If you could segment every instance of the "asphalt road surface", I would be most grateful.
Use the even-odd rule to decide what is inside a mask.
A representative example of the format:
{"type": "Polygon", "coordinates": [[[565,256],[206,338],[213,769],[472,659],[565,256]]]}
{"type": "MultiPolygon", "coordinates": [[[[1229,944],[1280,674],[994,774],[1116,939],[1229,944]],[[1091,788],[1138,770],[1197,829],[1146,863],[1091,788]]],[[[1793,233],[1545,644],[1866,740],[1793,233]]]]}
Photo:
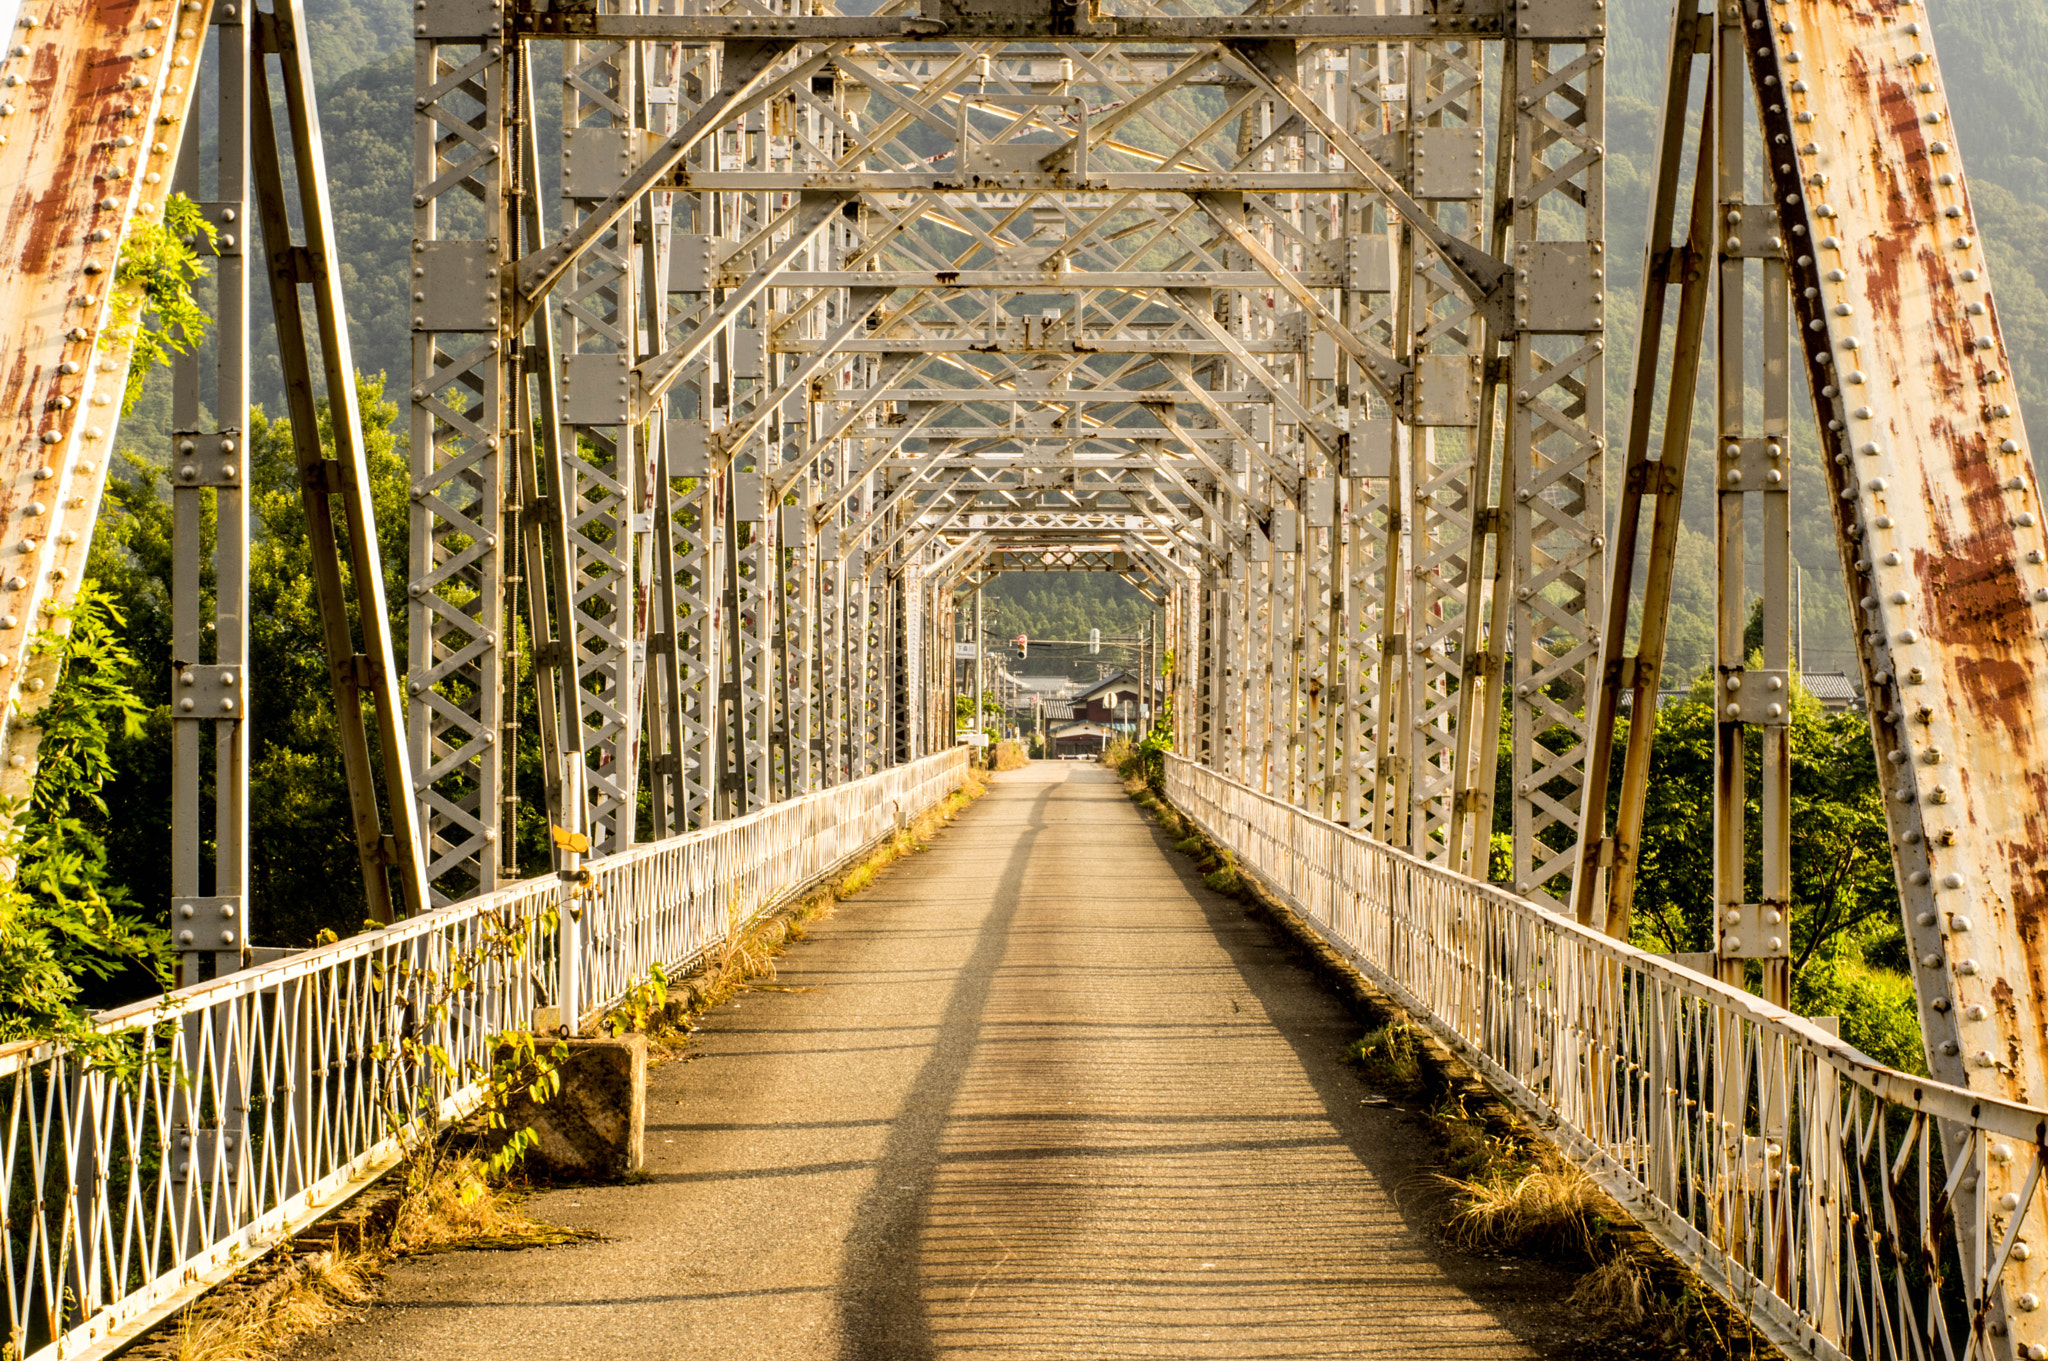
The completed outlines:
{"type": "Polygon", "coordinates": [[[363,1318],[299,1347],[297,1358],[452,1361],[456,1358],[897,1361],[937,1358],[1499,1358],[1561,1355],[1576,1350],[1560,1301],[1570,1282],[1541,1266],[1471,1259],[1441,1241],[1427,1132],[1413,1116],[1374,1097],[1342,1059],[1358,1027],[1261,921],[1208,890],[1100,766],[1045,761],[1003,776],[924,852],[899,861],[783,957],[777,991],[752,991],[706,1017],[692,1058],[655,1067],[650,1077],[647,1181],[546,1192],[533,1206],[541,1217],[602,1232],[604,1240],[541,1250],[447,1254],[400,1264],[363,1318]]]}

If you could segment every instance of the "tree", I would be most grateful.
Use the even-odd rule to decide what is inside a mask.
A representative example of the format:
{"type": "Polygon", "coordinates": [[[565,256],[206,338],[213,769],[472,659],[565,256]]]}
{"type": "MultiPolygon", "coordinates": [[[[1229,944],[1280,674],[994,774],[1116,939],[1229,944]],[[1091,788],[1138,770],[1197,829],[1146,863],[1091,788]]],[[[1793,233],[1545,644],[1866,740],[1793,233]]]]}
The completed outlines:
{"type": "MultiPolygon", "coordinates": [[[[323,929],[347,936],[361,927],[365,910],[319,609],[289,421],[271,418],[253,411],[249,435],[250,577],[249,739],[252,932],[269,944],[306,945],[323,929]]],[[[126,617],[131,687],[163,701],[149,704],[136,730],[112,742],[112,759],[124,777],[111,792],[107,823],[122,830],[111,851],[111,876],[144,905],[168,904],[164,871],[170,860],[170,720],[172,507],[160,463],[130,453],[109,485],[91,564],[126,617]]],[[[360,382],[363,431],[388,599],[403,601],[408,489],[406,448],[394,429],[398,414],[378,378],[360,382]]],[[[211,498],[204,498],[201,529],[202,593],[210,599],[216,585],[211,566],[217,530],[211,498]]],[[[212,762],[202,762],[202,806],[212,799],[212,762]]],[[[324,402],[318,410],[323,444],[333,445],[329,411],[324,402]]],[[[392,621],[402,665],[405,621],[399,610],[392,621]]],[[[345,588],[352,588],[345,542],[341,567],[345,588]]]]}
{"type": "Polygon", "coordinates": [[[61,672],[50,702],[34,719],[41,739],[41,763],[27,808],[9,808],[9,830],[0,848],[8,872],[0,881],[0,1042],[33,1037],[63,1039],[92,1057],[105,1058],[109,1047],[90,1033],[88,1012],[102,986],[132,974],[125,992],[163,990],[170,986],[168,933],[139,916],[124,885],[109,880],[103,791],[116,772],[110,755],[116,741],[139,733],[144,705],[125,685],[133,660],[120,638],[123,618],[103,590],[86,580],[66,622],[40,635],[35,651],[59,656],[61,672]]]}
{"type": "MultiPolygon", "coordinates": [[[[964,729],[974,726],[975,704],[973,696],[962,694],[955,697],[956,727],[964,729]]],[[[993,690],[984,690],[981,694],[981,711],[985,718],[1003,719],[1007,713],[993,690]]]]}
{"type": "MultiPolygon", "coordinates": [[[[1875,925],[1897,923],[1897,903],[1883,803],[1866,717],[1853,713],[1829,714],[1794,680],[1791,717],[1792,965],[1796,974],[1839,941],[1875,925]]],[[[1686,698],[1659,708],[1637,875],[1635,933],[1639,944],[1666,951],[1710,949],[1714,934],[1713,872],[1713,767],[1716,724],[1710,679],[1701,678],[1686,698]]],[[[1752,798],[1745,811],[1747,883],[1761,882],[1760,807],[1752,798]]],[[[1753,732],[1744,749],[1750,783],[1755,788],[1761,768],[1761,737],[1753,732]]]]}

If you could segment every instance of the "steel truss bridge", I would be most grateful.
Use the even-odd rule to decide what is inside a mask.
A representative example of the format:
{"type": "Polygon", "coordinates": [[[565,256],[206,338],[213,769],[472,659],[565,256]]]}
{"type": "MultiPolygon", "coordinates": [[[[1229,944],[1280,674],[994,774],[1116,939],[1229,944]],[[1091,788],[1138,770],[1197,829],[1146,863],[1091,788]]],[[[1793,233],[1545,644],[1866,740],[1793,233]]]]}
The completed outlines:
{"type": "Polygon", "coordinates": [[[999,571],[1114,570],[1146,592],[1163,620],[1174,800],[1445,1039],[1786,1351],[1812,1356],[2046,1357],[2048,1049],[2039,854],[2048,762],[2048,535],[1926,17],[1910,0],[1679,0],[1672,14],[1646,255],[1610,259],[1605,206],[1605,6],[1598,0],[1281,0],[1223,14],[1171,0],[897,0],[847,15],[822,0],[416,0],[407,656],[394,656],[299,0],[28,0],[0,61],[5,326],[0,795],[29,791],[54,667],[28,640],[74,596],[92,536],[135,335],[120,249],[182,192],[215,228],[217,345],[174,369],[174,917],[188,988],[101,1020],[166,1062],[123,1084],[49,1044],[0,1049],[9,1343],[24,1358],[100,1356],[393,1163],[403,1118],[460,1115],[480,1086],[450,1078],[417,1106],[383,1044],[419,1024],[464,1062],[542,1013],[577,1027],[655,962],[679,966],[957,785],[952,649],[959,603],[999,571]],[[1932,1081],[1887,1071],[1789,1011],[1789,501],[1795,376],[1808,384],[1871,710],[1932,1081]],[[298,954],[264,949],[247,873],[248,570],[249,299],[269,278],[366,887],[385,929],[298,954]],[[1627,945],[1652,733],[1616,721],[1656,703],[1688,457],[1711,462],[1717,532],[1715,951],[1658,959],[1627,945]],[[532,684],[561,876],[520,882],[513,852],[518,685],[532,684]],[[438,1001],[432,980],[486,941],[528,948],[438,1001]],[[1626,347],[1629,421],[1608,447],[1609,334],[1626,347]],[[560,71],[561,126],[541,126],[535,71],[560,71]],[[1702,367],[1712,378],[1712,446],[1690,447],[1702,367]],[[1486,885],[1496,826],[1512,830],[1507,881],[1486,885]],[[1751,594],[1762,597],[1761,666],[1742,646],[1751,594]],[[1760,880],[1743,869],[1751,801],[1763,847],[1760,880]],[[1616,268],[1640,311],[1610,328],[1616,268]]]}

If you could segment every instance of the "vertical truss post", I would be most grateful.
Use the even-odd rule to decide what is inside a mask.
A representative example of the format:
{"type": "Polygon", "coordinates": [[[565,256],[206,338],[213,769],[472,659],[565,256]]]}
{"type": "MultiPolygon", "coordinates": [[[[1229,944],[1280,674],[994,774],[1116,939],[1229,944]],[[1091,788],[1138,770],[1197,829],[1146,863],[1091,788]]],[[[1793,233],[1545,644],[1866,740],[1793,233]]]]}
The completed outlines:
{"type": "Polygon", "coordinates": [[[449,0],[424,0],[415,13],[414,243],[412,257],[412,468],[408,635],[408,728],[429,880],[438,899],[491,890],[503,878],[498,843],[505,806],[503,605],[506,408],[519,328],[503,315],[511,280],[516,157],[505,154],[519,123],[518,49],[486,9],[449,0]]]}
{"type": "Polygon", "coordinates": [[[720,821],[740,816],[747,811],[745,748],[745,635],[740,572],[739,527],[735,512],[736,470],[730,462],[714,481],[715,508],[723,527],[720,542],[722,596],[719,633],[720,653],[717,700],[712,746],[715,764],[714,817],[720,821]]]}
{"type": "MultiPolygon", "coordinates": [[[[1471,559],[1477,472],[1486,465],[1475,438],[1487,430],[1481,419],[1488,332],[1478,307],[1456,290],[1440,252],[1412,248],[1408,327],[1415,377],[1404,518],[1408,531],[1404,706],[1399,720],[1409,824],[1404,840],[1418,855],[1437,861],[1453,856],[1451,826],[1459,777],[1457,717],[1464,680],[1463,646],[1475,563],[1471,559]]],[[[1477,42],[1412,44],[1409,65],[1409,188],[1430,211],[1438,227],[1475,247],[1484,241],[1484,65],[1477,42]]]]}
{"type": "MultiPolygon", "coordinates": [[[[641,351],[643,271],[636,235],[653,230],[638,205],[602,230],[577,253],[557,292],[562,338],[560,389],[565,440],[562,463],[574,578],[568,633],[578,654],[580,744],[588,756],[589,833],[606,854],[631,847],[636,831],[642,642],[637,578],[641,505],[648,497],[642,425],[633,417],[631,373],[641,351]]],[[[563,220],[565,232],[605,213],[644,146],[643,43],[571,40],[563,44],[563,220]]]]}
{"type": "MultiPolygon", "coordinates": [[[[666,529],[673,539],[672,560],[667,571],[672,592],[678,693],[676,746],[666,778],[673,783],[679,827],[701,827],[718,817],[717,710],[720,702],[719,677],[722,668],[718,622],[722,613],[722,518],[718,512],[717,481],[709,472],[708,424],[701,419],[670,419],[665,435],[669,482],[656,482],[666,529]]],[[[694,394],[697,412],[708,412],[710,383],[705,381],[694,394]]]]}
{"type": "Polygon", "coordinates": [[[200,117],[190,117],[175,179],[179,190],[195,201],[216,230],[214,359],[211,374],[199,351],[176,358],[173,371],[171,650],[172,776],[172,915],[182,984],[198,983],[209,960],[216,975],[241,969],[249,947],[247,768],[248,656],[248,520],[245,470],[249,451],[248,278],[252,64],[256,61],[248,15],[240,8],[217,7],[211,15],[218,49],[213,197],[205,195],[200,117]],[[203,515],[209,495],[215,508],[212,610],[205,609],[203,515]],[[202,803],[203,767],[210,738],[215,802],[209,817],[202,803]]]}
{"type": "MultiPolygon", "coordinates": [[[[516,513],[519,528],[517,577],[527,609],[546,814],[551,825],[579,831],[582,807],[571,809],[565,783],[568,762],[584,761],[577,704],[581,686],[572,631],[574,610],[568,523],[571,499],[566,489],[554,302],[548,297],[534,310],[520,343],[511,427],[515,466],[508,513],[516,513]]],[[[541,250],[547,243],[539,192],[520,194],[521,253],[541,250]]],[[[528,187],[540,185],[539,140],[531,119],[521,119],[517,130],[521,176],[528,187]]],[[[534,108],[531,66],[521,63],[521,107],[534,108]]],[[[558,869],[563,853],[554,849],[558,869]]]]}
{"type": "Polygon", "coordinates": [[[1779,1005],[1789,1005],[1790,841],[1789,491],[1790,487],[1788,305],[1785,241],[1773,205],[1747,202],[1746,182],[1752,154],[1745,124],[1749,110],[1747,24],[1741,5],[1721,9],[1715,36],[1716,79],[1709,114],[1715,121],[1716,217],[1721,229],[1715,296],[1716,711],[1714,857],[1715,951],[1722,980],[1742,986],[1749,959],[1762,960],[1765,997],[1779,1005]],[[1761,882],[1752,900],[1747,869],[1748,729],[1761,728],[1760,794],[1761,882]],[[1761,667],[1751,668],[1746,633],[1750,609],[1747,557],[1747,512],[1754,507],[1761,518],[1761,667]],[[1745,293],[1750,258],[1761,259],[1763,288],[1759,334],[1748,323],[1745,293]],[[1761,431],[1750,437],[1746,430],[1751,353],[1759,355],[1761,431]]]}
{"type": "Polygon", "coordinates": [[[1575,858],[1586,749],[1588,676],[1596,662],[1605,578],[1604,377],[1604,27],[1601,10],[1589,3],[1569,17],[1549,16],[1552,34],[1511,38],[1506,44],[1516,111],[1512,182],[1514,302],[1507,457],[1514,463],[1512,628],[1513,694],[1514,888],[1539,902],[1557,904],[1568,898],[1575,858]]]}
{"type": "Polygon", "coordinates": [[[655,455],[650,488],[653,496],[652,541],[646,683],[647,766],[653,834],[658,840],[689,830],[688,795],[684,778],[687,727],[684,716],[687,698],[683,680],[683,610],[678,585],[679,572],[672,444],[665,422],[657,422],[651,432],[655,455]]]}
{"type": "MultiPolygon", "coordinates": [[[[1505,694],[1513,560],[1509,535],[1517,465],[1502,447],[1501,385],[1507,369],[1498,355],[1501,327],[1481,317],[1475,323],[1487,338],[1477,349],[1481,363],[1478,421],[1468,493],[1470,528],[1466,557],[1467,595],[1460,642],[1460,671],[1454,751],[1455,784],[1449,829],[1449,867],[1476,878],[1492,878],[1491,859],[1499,753],[1500,720],[1505,694]]],[[[1498,106],[1494,180],[1487,238],[1489,256],[1504,257],[1515,212],[1513,147],[1519,121],[1515,65],[1503,62],[1498,106]]]]}

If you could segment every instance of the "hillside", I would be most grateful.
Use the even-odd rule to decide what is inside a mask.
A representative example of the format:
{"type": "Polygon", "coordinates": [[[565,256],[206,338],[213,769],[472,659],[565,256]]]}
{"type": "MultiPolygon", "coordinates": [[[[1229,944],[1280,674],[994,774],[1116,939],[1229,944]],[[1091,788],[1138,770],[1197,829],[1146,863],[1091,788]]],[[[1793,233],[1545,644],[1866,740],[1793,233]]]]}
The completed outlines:
{"type": "MultiPolygon", "coordinates": [[[[1086,572],[1007,573],[997,576],[984,590],[984,627],[991,640],[1014,652],[1014,640],[1019,634],[1032,640],[1021,670],[1032,675],[1063,674],[1093,680],[1099,665],[1122,662],[1124,654],[1113,646],[1093,655],[1076,641],[1087,639],[1092,628],[1111,638],[1142,633],[1156,613],[1136,590],[1115,575],[1086,572]]],[[[971,615],[963,613],[963,628],[971,615]]]]}

